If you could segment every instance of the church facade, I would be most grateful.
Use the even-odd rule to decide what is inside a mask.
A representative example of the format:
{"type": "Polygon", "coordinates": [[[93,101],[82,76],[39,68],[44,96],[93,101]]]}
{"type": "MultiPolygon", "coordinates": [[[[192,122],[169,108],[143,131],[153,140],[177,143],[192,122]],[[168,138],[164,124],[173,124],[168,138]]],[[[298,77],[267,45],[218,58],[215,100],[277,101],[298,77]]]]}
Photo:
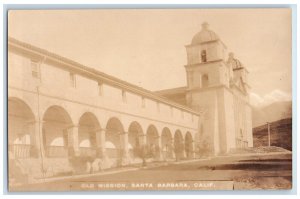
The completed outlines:
{"type": "Polygon", "coordinates": [[[231,149],[253,147],[251,112],[249,101],[248,71],[239,60],[234,57],[232,52],[226,60],[226,47],[217,35],[204,23],[201,31],[194,36],[191,43],[186,46],[188,59],[185,67],[187,78],[187,86],[178,88],[154,92],[144,89],[50,52],[12,38],[8,38],[8,142],[10,166],[19,167],[32,175],[40,173],[42,163],[42,171],[51,177],[56,173],[68,171],[70,167],[70,157],[89,157],[89,164],[96,172],[99,161],[106,168],[130,164],[140,158],[135,149],[143,144],[155,150],[152,160],[172,160],[178,156],[182,159],[188,159],[201,158],[201,150],[208,150],[210,155],[220,155],[229,153],[231,149]]]}
{"type": "Polygon", "coordinates": [[[201,143],[205,143],[209,145],[214,154],[223,154],[228,153],[231,149],[249,147],[253,147],[252,122],[252,109],[249,100],[249,91],[250,87],[248,83],[248,71],[239,60],[235,58],[233,53],[230,52],[227,59],[227,47],[222,41],[216,33],[210,30],[207,23],[202,23],[202,30],[193,37],[191,44],[186,46],[187,56],[187,65],[185,65],[187,80],[187,86],[158,92],[158,94],[163,95],[169,98],[175,98],[178,103],[184,104],[196,111],[200,114],[200,122],[199,126],[201,134],[201,143]]]}

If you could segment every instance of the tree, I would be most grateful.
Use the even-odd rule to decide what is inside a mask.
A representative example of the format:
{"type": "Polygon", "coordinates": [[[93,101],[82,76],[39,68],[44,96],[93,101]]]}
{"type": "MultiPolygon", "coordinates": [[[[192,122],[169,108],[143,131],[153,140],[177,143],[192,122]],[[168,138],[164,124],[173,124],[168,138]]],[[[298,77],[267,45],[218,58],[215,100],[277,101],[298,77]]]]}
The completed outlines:
{"type": "Polygon", "coordinates": [[[201,141],[203,142],[198,143],[196,147],[197,148],[196,152],[199,156],[200,157],[206,157],[210,156],[212,152],[211,149],[211,145],[208,140],[204,139],[204,140],[201,141]]]}
{"type": "Polygon", "coordinates": [[[142,166],[146,166],[147,161],[145,160],[152,157],[154,157],[155,151],[151,150],[151,147],[145,144],[143,144],[141,145],[135,146],[133,150],[134,150],[134,154],[141,159],[142,159],[142,166]]]}

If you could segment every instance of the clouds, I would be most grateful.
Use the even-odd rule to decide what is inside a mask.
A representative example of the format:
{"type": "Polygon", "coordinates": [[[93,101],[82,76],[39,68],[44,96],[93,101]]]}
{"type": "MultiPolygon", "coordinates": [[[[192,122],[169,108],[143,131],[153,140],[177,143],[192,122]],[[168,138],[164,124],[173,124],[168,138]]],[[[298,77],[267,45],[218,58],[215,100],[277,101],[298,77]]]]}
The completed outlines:
{"type": "Polygon", "coordinates": [[[261,107],[269,105],[275,102],[284,101],[288,101],[292,100],[292,98],[291,94],[285,92],[277,89],[275,89],[269,93],[263,96],[263,97],[255,93],[250,93],[250,101],[251,105],[255,106],[256,107],[261,107]]]}

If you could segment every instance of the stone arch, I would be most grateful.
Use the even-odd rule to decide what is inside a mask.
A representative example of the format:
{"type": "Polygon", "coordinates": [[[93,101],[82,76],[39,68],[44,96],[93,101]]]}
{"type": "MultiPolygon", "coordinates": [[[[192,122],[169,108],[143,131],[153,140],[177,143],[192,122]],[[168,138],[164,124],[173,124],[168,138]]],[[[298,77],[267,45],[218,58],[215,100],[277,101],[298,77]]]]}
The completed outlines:
{"type": "Polygon", "coordinates": [[[142,149],[140,148],[145,145],[144,135],[142,127],[137,121],[133,121],[129,126],[128,131],[128,149],[130,157],[134,159],[135,158],[139,156],[138,152],[142,149]]]}
{"type": "Polygon", "coordinates": [[[8,114],[9,116],[14,115],[18,117],[28,118],[33,119],[35,120],[35,116],[32,110],[28,104],[22,99],[15,97],[9,97],[8,100],[8,114]]]}
{"type": "Polygon", "coordinates": [[[182,133],[180,130],[176,130],[174,136],[174,150],[176,157],[177,160],[179,160],[183,158],[184,158],[184,141],[182,133]]]}
{"type": "Polygon", "coordinates": [[[149,145],[153,144],[157,145],[159,144],[158,141],[159,133],[157,129],[154,125],[151,124],[147,129],[146,140],[147,145],[149,145]]]}
{"type": "Polygon", "coordinates": [[[79,119],[78,126],[78,135],[79,151],[81,156],[88,156],[95,157],[96,155],[96,149],[97,145],[96,140],[96,132],[100,130],[101,127],[99,122],[97,118],[93,113],[89,112],[84,112],[79,119]]]}
{"type": "Polygon", "coordinates": [[[40,101],[40,106],[39,106],[41,118],[42,118],[51,107],[59,107],[63,109],[65,111],[72,122],[73,125],[77,125],[76,122],[78,122],[80,117],[83,114],[78,111],[82,109],[74,104],[61,100],[55,99],[48,100],[41,98],[40,101]]]}
{"type": "Polygon", "coordinates": [[[66,107],[66,110],[72,109],[73,110],[69,112],[71,117],[75,124],[77,124],[74,122],[78,122],[77,125],[84,114],[85,116],[86,114],[90,115],[93,122],[94,123],[102,127],[105,127],[102,125],[107,123],[107,121],[105,122],[104,123],[102,117],[104,117],[104,114],[102,110],[98,110],[92,107],[84,106],[75,106],[66,107]]]}
{"type": "Polygon", "coordinates": [[[152,124],[151,123],[147,129],[146,138],[146,142],[148,149],[150,153],[153,157],[153,158],[158,159],[160,155],[160,152],[159,133],[156,127],[152,124]]]}
{"type": "Polygon", "coordinates": [[[106,139],[105,143],[106,153],[110,159],[112,159],[116,161],[115,163],[116,165],[114,166],[118,166],[123,155],[126,142],[125,144],[124,139],[124,128],[121,122],[118,118],[114,117],[111,117],[108,121],[106,126],[106,130],[105,137],[106,139]]]}
{"type": "Polygon", "coordinates": [[[30,156],[34,156],[35,150],[30,146],[35,146],[36,129],[34,128],[35,122],[35,116],[33,112],[26,102],[21,99],[14,97],[8,97],[8,134],[9,154],[10,158],[29,158],[30,156]]]}
{"type": "Polygon", "coordinates": [[[193,157],[194,152],[193,143],[193,139],[192,134],[188,131],[185,136],[185,152],[186,156],[188,159],[192,159],[193,157]]]}
{"type": "Polygon", "coordinates": [[[173,144],[173,140],[171,132],[169,128],[168,127],[164,127],[162,131],[161,137],[161,141],[162,151],[164,159],[169,159],[174,157],[173,152],[174,148],[173,144]]]}
{"type": "Polygon", "coordinates": [[[62,107],[61,106],[53,105],[48,108],[45,112],[43,116],[43,126],[42,131],[43,143],[45,154],[48,157],[64,157],[68,155],[68,139],[69,135],[68,130],[69,129],[73,127],[73,123],[71,118],[67,111],[62,107]]]}
{"type": "Polygon", "coordinates": [[[9,92],[6,94],[8,95],[7,100],[8,98],[7,104],[9,100],[18,101],[20,101],[27,105],[25,106],[27,107],[31,110],[33,114],[36,119],[38,118],[38,114],[37,107],[38,107],[37,98],[32,98],[32,94],[30,93],[25,93],[21,91],[18,91],[13,89],[9,89],[9,92]]]}

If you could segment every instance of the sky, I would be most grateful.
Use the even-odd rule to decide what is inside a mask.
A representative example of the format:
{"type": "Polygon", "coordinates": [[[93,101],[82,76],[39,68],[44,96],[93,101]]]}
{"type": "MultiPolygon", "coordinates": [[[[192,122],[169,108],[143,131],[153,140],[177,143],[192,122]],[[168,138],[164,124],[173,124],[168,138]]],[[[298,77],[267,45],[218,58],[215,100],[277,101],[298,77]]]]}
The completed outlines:
{"type": "Polygon", "coordinates": [[[93,10],[21,10],[9,12],[8,32],[9,36],[55,53],[139,86],[153,91],[184,86],[186,85],[186,74],[184,66],[187,62],[185,45],[190,44],[193,36],[201,30],[201,25],[204,21],[209,23],[209,28],[215,32],[226,45],[229,52],[234,52],[236,58],[240,60],[249,71],[249,83],[251,87],[250,99],[253,105],[258,106],[281,100],[291,100],[291,80],[292,73],[291,50],[291,9],[147,9],[120,10],[116,9],[104,10],[93,10]]]}

